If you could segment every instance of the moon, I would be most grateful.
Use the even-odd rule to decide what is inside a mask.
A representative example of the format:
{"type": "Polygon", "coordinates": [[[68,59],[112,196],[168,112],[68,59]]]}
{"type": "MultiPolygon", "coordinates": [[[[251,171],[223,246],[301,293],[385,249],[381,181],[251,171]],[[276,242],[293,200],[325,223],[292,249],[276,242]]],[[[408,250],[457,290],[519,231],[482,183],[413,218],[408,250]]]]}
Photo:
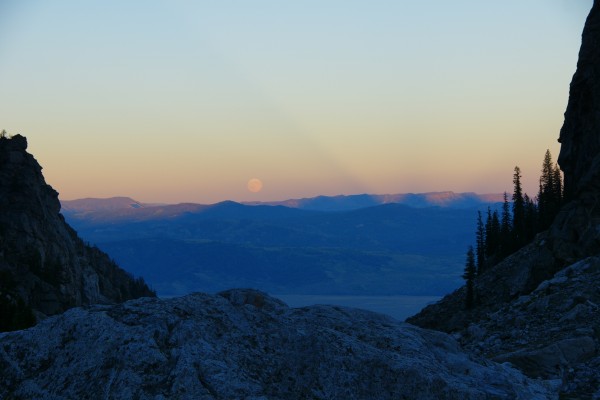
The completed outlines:
{"type": "Polygon", "coordinates": [[[261,180],[256,178],[253,178],[248,181],[247,186],[248,190],[251,192],[256,193],[261,191],[263,186],[263,184],[261,180]]]}

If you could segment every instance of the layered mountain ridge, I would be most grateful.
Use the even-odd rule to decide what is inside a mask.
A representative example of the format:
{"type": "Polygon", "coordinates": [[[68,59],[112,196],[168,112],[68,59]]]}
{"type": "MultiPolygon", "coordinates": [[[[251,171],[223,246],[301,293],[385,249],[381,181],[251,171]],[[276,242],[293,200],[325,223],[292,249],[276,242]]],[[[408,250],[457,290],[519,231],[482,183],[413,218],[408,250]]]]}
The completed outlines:
{"type": "MultiPolygon", "coordinates": [[[[503,194],[496,193],[484,194],[479,194],[471,192],[457,193],[450,191],[441,192],[415,193],[383,194],[367,194],[324,196],[279,201],[251,202],[235,203],[250,206],[275,206],[312,211],[348,211],[388,204],[400,204],[416,208],[439,207],[458,209],[465,209],[503,202],[503,194]]],[[[165,204],[143,203],[129,197],[120,196],[107,198],[87,198],[71,200],[61,200],[62,211],[77,218],[91,218],[109,220],[150,218],[154,215],[176,216],[184,212],[200,212],[226,204],[235,202],[228,201],[212,204],[185,203],[171,204],[165,204]]]]}
{"type": "Polygon", "coordinates": [[[441,296],[459,286],[464,248],[470,243],[477,212],[500,206],[503,195],[447,192],[433,192],[416,194],[325,196],[268,203],[241,203],[226,201],[214,204],[145,204],[129,197],[93,198],[61,201],[65,218],[78,232],[81,237],[109,253],[121,266],[145,278],[161,296],[178,296],[197,291],[214,293],[234,287],[249,287],[280,295],[412,295],[441,296]]]}
{"type": "Polygon", "coordinates": [[[405,205],[416,208],[429,207],[447,207],[460,209],[480,206],[484,204],[499,203],[503,201],[503,194],[479,194],[471,192],[461,193],[457,193],[450,191],[443,191],[441,192],[413,193],[385,194],[368,194],[325,196],[319,196],[310,198],[292,199],[282,201],[247,203],[245,204],[277,205],[308,210],[329,211],[344,211],[392,203],[405,205]]]}
{"type": "MultiPolygon", "coordinates": [[[[250,287],[277,294],[408,295],[443,295],[460,286],[464,248],[470,243],[476,219],[476,208],[426,207],[414,208],[406,205],[393,203],[345,211],[314,211],[281,206],[249,205],[227,202],[204,206],[189,204],[131,209],[130,202],[122,202],[124,208],[112,211],[98,205],[97,211],[89,211],[88,207],[64,212],[65,217],[84,239],[106,251],[128,270],[141,275],[163,296],[176,296],[198,291],[214,293],[234,287],[250,287]]],[[[484,211],[487,206],[481,205],[479,209],[484,211]]]]}

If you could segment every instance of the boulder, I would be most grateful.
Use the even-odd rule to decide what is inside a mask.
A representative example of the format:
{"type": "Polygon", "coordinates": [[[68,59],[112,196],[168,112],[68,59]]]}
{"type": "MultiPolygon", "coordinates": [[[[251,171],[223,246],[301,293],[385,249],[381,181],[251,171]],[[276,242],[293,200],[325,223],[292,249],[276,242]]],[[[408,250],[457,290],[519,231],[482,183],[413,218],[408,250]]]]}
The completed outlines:
{"type": "Polygon", "coordinates": [[[0,334],[0,398],[27,399],[86,399],[95,398],[118,399],[407,399],[413,400],[448,399],[511,399],[536,400],[557,399],[556,394],[543,382],[530,379],[511,367],[466,354],[452,337],[443,333],[421,329],[372,312],[332,306],[317,306],[293,309],[264,293],[251,290],[232,290],[218,295],[196,294],[166,300],[147,298],[129,301],[120,305],[74,308],[59,316],[52,317],[27,330],[0,334]]]}

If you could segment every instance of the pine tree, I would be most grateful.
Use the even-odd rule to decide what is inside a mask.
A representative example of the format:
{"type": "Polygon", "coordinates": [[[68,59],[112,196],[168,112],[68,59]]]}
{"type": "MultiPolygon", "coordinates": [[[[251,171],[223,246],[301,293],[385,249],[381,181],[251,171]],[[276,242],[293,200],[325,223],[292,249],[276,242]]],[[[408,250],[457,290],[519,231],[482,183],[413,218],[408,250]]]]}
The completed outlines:
{"type": "Polygon", "coordinates": [[[539,180],[539,190],[537,200],[538,200],[539,214],[539,225],[542,230],[547,228],[550,224],[549,219],[551,204],[551,200],[553,188],[553,179],[554,175],[553,172],[551,155],[548,149],[544,155],[544,160],[542,164],[542,171],[539,180]]]}
{"type": "Polygon", "coordinates": [[[480,274],[485,268],[486,242],[485,244],[485,225],[484,227],[481,211],[478,211],[477,227],[476,234],[476,268],[477,274],[480,274]]]}
{"type": "Polygon", "coordinates": [[[533,200],[526,194],[524,196],[525,209],[524,216],[524,235],[525,243],[529,243],[535,236],[538,232],[538,214],[537,207],[533,200]]]}
{"type": "Polygon", "coordinates": [[[513,248],[512,233],[512,225],[510,211],[510,206],[508,200],[508,194],[504,191],[504,199],[502,209],[502,213],[500,231],[500,254],[502,258],[508,255],[512,252],[513,248]]]}
{"type": "Polygon", "coordinates": [[[556,214],[563,203],[563,186],[562,177],[560,169],[556,163],[553,170],[553,197],[555,202],[556,208],[556,214]]]}
{"type": "Polygon", "coordinates": [[[485,233],[486,255],[486,259],[493,255],[494,251],[493,245],[495,244],[493,235],[492,230],[492,214],[491,209],[488,205],[487,214],[485,228],[485,233]]]}
{"type": "Polygon", "coordinates": [[[492,225],[494,232],[495,230],[496,238],[496,250],[497,250],[500,244],[500,232],[501,228],[500,223],[500,219],[499,214],[497,210],[496,209],[493,213],[492,218],[492,225]]]}
{"type": "Polygon", "coordinates": [[[473,308],[474,302],[474,280],[476,276],[476,268],[474,251],[472,246],[469,246],[467,253],[467,258],[463,276],[466,282],[466,293],[465,306],[467,310],[473,308]]]}
{"type": "Polygon", "coordinates": [[[521,183],[521,174],[519,166],[515,166],[513,178],[514,189],[512,197],[512,215],[513,219],[512,224],[512,232],[515,249],[522,247],[526,243],[525,236],[525,203],[521,183]]]}
{"type": "MultiPolygon", "coordinates": [[[[488,219],[486,223],[486,233],[485,237],[486,249],[486,257],[489,264],[489,260],[498,253],[500,245],[500,225],[498,211],[496,210],[492,213],[490,208],[488,206],[488,219]]],[[[491,265],[486,265],[488,267],[491,265]]]]}
{"type": "Polygon", "coordinates": [[[508,193],[504,192],[504,199],[501,210],[492,210],[488,207],[486,220],[484,225],[482,213],[478,212],[476,236],[476,249],[474,253],[476,270],[476,275],[501,261],[507,256],[533,240],[536,234],[549,227],[559,210],[563,202],[563,185],[561,173],[557,165],[553,163],[548,149],[545,154],[539,185],[537,203],[522,190],[521,171],[517,165],[514,169],[513,180],[514,187],[512,197],[512,207],[508,197],[508,193]]]}
{"type": "Polygon", "coordinates": [[[538,203],[539,223],[539,230],[545,230],[550,226],[559,210],[562,202],[562,182],[559,168],[553,164],[551,153],[547,149],[542,166],[542,173],[540,177],[539,190],[537,199],[538,203]]]}

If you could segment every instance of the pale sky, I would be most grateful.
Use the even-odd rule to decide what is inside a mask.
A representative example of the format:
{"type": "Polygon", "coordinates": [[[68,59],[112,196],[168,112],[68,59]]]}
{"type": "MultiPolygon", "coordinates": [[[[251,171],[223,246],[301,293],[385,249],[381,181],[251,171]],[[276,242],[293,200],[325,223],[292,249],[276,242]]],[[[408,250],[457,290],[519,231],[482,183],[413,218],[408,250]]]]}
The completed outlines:
{"type": "Polygon", "coordinates": [[[163,0],[0,0],[0,128],[29,137],[29,150],[43,166],[45,178],[65,200],[87,197],[129,196],[144,202],[199,202],[270,200],[340,194],[444,191],[489,193],[511,191],[513,166],[520,165],[527,193],[535,195],[544,151],[549,148],[556,160],[559,151],[558,136],[568,98],[569,83],[575,70],[583,25],[593,0],[429,0],[300,0],[163,0]],[[262,191],[249,192],[247,182],[254,177],[263,181],[262,191]]]}

